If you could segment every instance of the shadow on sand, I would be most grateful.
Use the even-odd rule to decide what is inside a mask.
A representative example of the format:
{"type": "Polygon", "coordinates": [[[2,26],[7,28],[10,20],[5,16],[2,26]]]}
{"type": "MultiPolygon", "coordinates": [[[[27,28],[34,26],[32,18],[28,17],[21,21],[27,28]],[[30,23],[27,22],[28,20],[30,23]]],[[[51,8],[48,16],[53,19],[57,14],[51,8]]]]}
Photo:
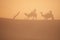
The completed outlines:
{"type": "Polygon", "coordinates": [[[16,20],[3,18],[0,18],[0,26],[1,36],[1,40],[59,40],[59,32],[60,28],[59,30],[60,24],[60,20],[16,20]]]}

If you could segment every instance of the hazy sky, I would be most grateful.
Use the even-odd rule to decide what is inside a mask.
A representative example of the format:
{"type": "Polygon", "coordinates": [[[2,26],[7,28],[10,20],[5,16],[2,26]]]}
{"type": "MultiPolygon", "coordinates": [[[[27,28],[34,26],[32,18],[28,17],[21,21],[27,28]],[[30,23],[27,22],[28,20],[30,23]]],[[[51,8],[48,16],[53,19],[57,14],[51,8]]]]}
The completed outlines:
{"type": "Polygon", "coordinates": [[[7,18],[13,18],[13,16],[17,14],[18,11],[20,11],[20,14],[15,18],[18,19],[23,19],[27,17],[23,14],[25,13],[29,13],[35,9],[37,9],[38,19],[41,19],[42,18],[40,14],[40,12],[46,13],[47,12],[50,10],[52,10],[54,15],[55,19],[60,19],[60,0],[0,0],[0,17],[7,18]]]}

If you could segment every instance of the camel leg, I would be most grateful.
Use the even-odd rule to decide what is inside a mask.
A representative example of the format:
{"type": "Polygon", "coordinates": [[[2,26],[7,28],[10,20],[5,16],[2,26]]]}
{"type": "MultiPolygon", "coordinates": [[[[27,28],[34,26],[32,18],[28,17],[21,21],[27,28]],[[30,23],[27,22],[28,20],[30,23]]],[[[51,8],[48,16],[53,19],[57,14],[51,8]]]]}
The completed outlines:
{"type": "Polygon", "coordinates": [[[34,16],[33,15],[32,20],[34,20],[34,16]]]}
{"type": "Polygon", "coordinates": [[[37,20],[37,17],[34,18],[37,20]]]}
{"type": "Polygon", "coordinates": [[[54,17],[52,17],[52,20],[54,20],[54,17]]]}

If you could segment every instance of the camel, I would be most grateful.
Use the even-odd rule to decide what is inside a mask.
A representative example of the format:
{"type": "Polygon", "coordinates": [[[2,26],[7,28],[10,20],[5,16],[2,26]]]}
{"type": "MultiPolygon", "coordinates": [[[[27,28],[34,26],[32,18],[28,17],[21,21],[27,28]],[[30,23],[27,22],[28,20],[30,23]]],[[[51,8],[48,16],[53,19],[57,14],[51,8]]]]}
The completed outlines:
{"type": "Polygon", "coordinates": [[[28,17],[29,18],[31,18],[36,19],[37,17],[36,10],[33,11],[29,14],[25,13],[24,15],[28,17]]]}
{"type": "Polygon", "coordinates": [[[38,17],[37,16],[36,14],[29,14],[25,13],[25,16],[29,17],[28,18],[32,17],[33,19],[38,17]]]}
{"type": "Polygon", "coordinates": [[[19,15],[20,11],[12,18],[14,19],[19,15]]]}
{"type": "Polygon", "coordinates": [[[46,14],[43,14],[43,12],[40,12],[42,17],[44,17],[47,21],[50,17],[53,21],[54,19],[54,15],[53,17],[52,11],[50,11],[46,14]]]}

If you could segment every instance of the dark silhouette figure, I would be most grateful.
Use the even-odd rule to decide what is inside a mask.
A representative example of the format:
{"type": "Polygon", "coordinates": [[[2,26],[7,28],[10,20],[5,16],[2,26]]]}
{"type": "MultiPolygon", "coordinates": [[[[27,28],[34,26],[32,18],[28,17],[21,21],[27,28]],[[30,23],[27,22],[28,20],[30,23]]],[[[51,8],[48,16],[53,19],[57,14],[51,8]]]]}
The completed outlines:
{"type": "Polygon", "coordinates": [[[36,9],[35,9],[29,14],[25,13],[24,15],[28,17],[29,18],[37,19],[35,18],[37,18],[36,9]]]}
{"type": "Polygon", "coordinates": [[[18,11],[18,13],[12,18],[14,19],[19,15],[20,11],[18,11]]]}
{"type": "Polygon", "coordinates": [[[43,12],[41,12],[41,16],[45,18],[47,21],[50,17],[53,21],[54,19],[54,17],[51,10],[46,14],[43,14],[43,12]]]}

